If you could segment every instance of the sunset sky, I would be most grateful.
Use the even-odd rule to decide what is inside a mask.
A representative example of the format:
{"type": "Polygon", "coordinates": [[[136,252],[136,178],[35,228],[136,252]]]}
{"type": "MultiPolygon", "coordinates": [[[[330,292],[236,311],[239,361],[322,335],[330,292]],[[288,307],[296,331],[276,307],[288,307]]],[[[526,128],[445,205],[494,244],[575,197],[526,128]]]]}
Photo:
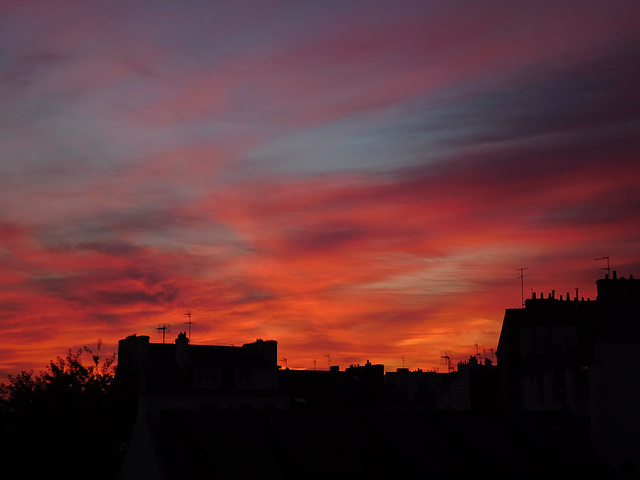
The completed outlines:
{"type": "Polygon", "coordinates": [[[192,312],[192,343],[238,345],[261,338],[278,340],[280,364],[293,369],[370,362],[387,366],[445,370],[441,356],[450,351],[456,361],[496,347],[505,308],[521,306],[520,267],[526,267],[523,291],[569,293],[594,298],[606,255],[619,276],[640,275],[640,2],[233,1],[84,1],[2,1],[0,9],[0,376],[40,368],[69,349],[104,341],[104,353],[115,353],[118,340],[134,333],[161,342],[158,324],[171,324],[168,342],[187,329],[185,312],[192,312]]]}

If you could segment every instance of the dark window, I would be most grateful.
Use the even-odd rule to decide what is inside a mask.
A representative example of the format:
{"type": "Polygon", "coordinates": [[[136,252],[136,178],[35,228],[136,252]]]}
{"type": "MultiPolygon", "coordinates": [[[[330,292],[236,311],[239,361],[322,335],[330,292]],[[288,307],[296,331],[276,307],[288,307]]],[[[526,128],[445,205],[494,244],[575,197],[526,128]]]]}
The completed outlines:
{"type": "Polygon", "coordinates": [[[198,369],[196,372],[196,385],[201,386],[214,386],[218,381],[218,370],[209,368],[208,369],[198,369]]]}
{"type": "Polygon", "coordinates": [[[564,370],[558,370],[553,372],[552,377],[553,393],[553,397],[554,403],[562,403],[566,401],[566,393],[565,374],[564,370]]]}

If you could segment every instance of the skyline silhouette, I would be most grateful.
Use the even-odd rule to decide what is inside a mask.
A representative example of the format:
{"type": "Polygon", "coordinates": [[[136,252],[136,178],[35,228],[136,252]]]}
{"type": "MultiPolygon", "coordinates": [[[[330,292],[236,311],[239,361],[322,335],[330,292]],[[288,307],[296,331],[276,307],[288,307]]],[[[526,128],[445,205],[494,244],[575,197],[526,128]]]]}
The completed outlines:
{"type": "Polygon", "coordinates": [[[457,370],[440,373],[399,368],[387,373],[381,364],[352,365],[342,370],[335,364],[327,371],[300,371],[278,367],[278,342],[262,340],[236,347],[191,344],[184,331],[170,344],[151,343],[149,337],[133,335],[119,341],[120,364],[115,377],[138,394],[138,415],[122,470],[126,478],[137,478],[145,471],[176,478],[185,472],[231,478],[304,478],[370,476],[376,471],[399,476],[436,476],[440,478],[538,478],[554,472],[564,478],[631,478],[640,471],[637,457],[640,392],[633,381],[640,365],[640,280],[618,276],[615,270],[597,281],[596,301],[568,295],[532,295],[521,309],[505,308],[495,367],[489,357],[480,362],[479,353],[458,364],[457,370]]]}
{"type": "Polygon", "coordinates": [[[23,471],[58,479],[101,465],[100,478],[168,478],[302,478],[370,476],[375,472],[402,476],[426,475],[441,478],[535,478],[553,473],[569,478],[635,478],[640,470],[637,460],[640,392],[633,380],[640,366],[640,279],[618,276],[616,269],[597,280],[597,298],[591,301],[578,295],[534,292],[521,308],[506,308],[496,354],[498,364],[479,352],[442,373],[402,367],[385,372],[385,366],[368,361],[341,369],[329,361],[329,370],[292,370],[278,365],[278,341],[260,339],[240,346],[191,344],[185,329],[172,341],[152,342],[148,335],[130,335],[118,341],[117,368],[113,369],[116,355],[103,355],[101,341],[94,350],[86,347],[59,358],[38,376],[26,371],[0,387],[0,423],[10,443],[4,453],[20,464],[34,454],[41,461],[23,471]],[[76,443],[79,437],[97,434],[98,441],[76,443]],[[83,363],[82,354],[89,354],[89,363],[83,363]]]}
{"type": "MultiPolygon", "coordinates": [[[[467,349],[453,352],[450,348],[439,348],[437,352],[422,352],[433,358],[431,365],[420,365],[410,361],[403,355],[397,355],[403,350],[387,355],[391,360],[390,364],[381,360],[372,352],[363,351],[360,357],[331,354],[320,354],[317,348],[314,355],[307,355],[307,365],[301,365],[300,359],[292,358],[294,364],[291,368],[295,370],[322,371],[327,371],[345,364],[355,365],[375,357],[375,363],[383,364],[386,371],[393,371],[397,369],[433,372],[455,372],[460,364],[472,358],[480,362],[490,361],[493,365],[497,362],[496,353],[500,328],[498,326],[496,337],[485,345],[475,342],[471,345],[463,345],[467,349]]],[[[166,340],[171,344],[171,323],[160,323],[154,327],[143,327],[142,334],[150,337],[152,342],[164,344],[166,340]]],[[[45,365],[33,359],[22,368],[18,370],[4,372],[3,379],[10,375],[14,376],[20,372],[32,370],[37,372],[43,369],[45,365]]],[[[183,314],[188,320],[183,322],[179,316],[173,326],[174,331],[190,331],[193,324],[191,311],[183,314]]],[[[581,301],[595,304],[597,296],[589,297],[579,296],[580,289],[576,288],[574,294],[566,293],[565,300],[581,301]]],[[[276,362],[281,368],[289,369],[289,358],[284,354],[280,354],[276,362]]],[[[531,298],[525,298],[525,303],[537,299],[543,299],[545,295],[543,291],[535,292],[531,286],[531,298]]],[[[197,342],[202,345],[209,344],[234,346],[240,338],[230,342],[197,342]]],[[[547,292],[548,298],[556,299],[556,289],[552,289],[547,292]]],[[[296,351],[296,345],[288,345],[286,352],[296,351]]],[[[524,303],[522,307],[510,307],[515,310],[524,310],[524,303]]],[[[48,360],[60,354],[59,351],[48,360]]],[[[97,341],[102,345],[102,338],[97,341]]],[[[560,301],[564,295],[559,294],[560,301]]],[[[84,347],[74,346],[71,349],[84,347]]],[[[629,275],[632,280],[634,275],[629,275]]],[[[613,274],[617,276],[617,270],[613,274]]],[[[608,278],[609,274],[604,275],[608,278]]]]}
{"type": "Polygon", "coordinates": [[[189,321],[194,344],[223,344],[275,337],[290,369],[373,362],[396,368],[444,369],[443,351],[458,363],[480,348],[495,349],[505,308],[517,307],[533,292],[575,292],[593,300],[606,255],[621,276],[639,271],[640,169],[639,4],[560,4],[556,2],[472,4],[337,2],[158,2],[136,5],[124,0],[105,3],[91,0],[66,3],[64,7],[3,1],[0,7],[0,265],[0,378],[28,369],[39,370],[63,351],[102,340],[104,352],[115,352],[118,340],[134,332],[160,342],[164,323],[181,332],[189,321]]]}

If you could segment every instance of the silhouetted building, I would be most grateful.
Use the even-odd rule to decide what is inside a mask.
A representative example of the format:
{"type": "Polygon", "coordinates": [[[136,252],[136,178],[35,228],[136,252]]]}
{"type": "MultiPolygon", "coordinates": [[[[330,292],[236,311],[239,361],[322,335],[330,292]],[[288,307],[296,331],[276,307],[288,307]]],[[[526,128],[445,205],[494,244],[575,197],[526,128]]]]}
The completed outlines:
{"type": "Polygon", "coordinates": [[[437,399],[436,408],[443,409],[486,411],[498,409],[498,382],[497,369],[487,357],[483,362],[479,362],[477,356],[470,356],[468,362],[458,362],[457,371],[447,374],[451,377],[447,390],[437,399]]]}
{"type": "Polygon", "coordinates": [[[588,415],[588,367],[594,360],[599,317],[596,302],[568,298],[558,299],[553,292],[545,298],[534,293],[531,299],[526,299],[524,309],[506,309],[497,351],[503,405],[508,409],[523,410],[556,410],[567,405],[578,415],[588,415]]]}
{"type": "MultiPolygon", "coordinates": [[[[138,397],[138,412],[132,435],[123,464],[121,478],[166,478],[166,469],[157,444],[164,440],[158,436],[162,431],[163,419],[174,412],[205,411],[247,409],[289,409],[289,398],[278,391],[277,342],[258,340],[240,347],[230,346],[190,345],[186,333],[180,333],[173,344],[157,344],[149,342],[149,337],[133,335],[119,341],[117,378],[121,383],[128,384],[138,397]]],[[[186,446],[195,439],[183,439],[186,446]]]]}
{"type": "Polygon", "coordinates": [[[420,369],[413,371],[407,368],[397,368],[395,372],[386,372],[384,380],[387,385],[394,385],[402,396],[395,406],[401,408],[435,410],[438,399],[447,392],[450,385],[454,379],[453,375],[431,371],[424,372],[420,369]]]}
{"type": "Polygon", "coordinates": [[[281,391],[289,395],[293,409],[304,410],[340,410],[345,411],[383,409],[395,408],[399,404],[405,404],[405,399],[394,384],[387,384],[383,364],[371,364],[368,360],[365,365],[352,365],[341,372],[338,366],[333,366],[328,370],[281,370],[279,379],[281,391]]]}
{"type": "Polygon", "coordinates": [[[185,333],[180,333],[173,344],[158,344],[149,342],[149,337],[133,335],[119,341],[117,375],[132,386],[142,398],[162,398],[162,406],[168,408],[174,401],[182,407],[205,408],[288,408],[288,404],[278,391],[277,342],[260,340],[240,346],[191,345],[185,333]]]}
{"type": "Polygon", "coordinates": [[[638,461],[640,421],[640,387],[636,384],[640,367],[640,282],[631,276],[618,278],[615,270],[611,279],[608,275],[596,282],[598,294],[595,302],[568,296],[556,298],[554,291],[546,297],[533,295],[526,301],[523,309],[506,309],[497,352],[502,405],[509,410],[549,411],[567,408],[590,424],[593,440],[603,454],[619,470],[623,462],[631,462],[634,469],[640,469],[638,461]]]}
{"type": "Polygon", "coordinates": [[[369,478],[382,475],[400,478],[537,478],[554,475],[569,478],[614,478],[614,470],[637,472],[639,394],[636,380],[640,367],[640,284],[634,278],[620,278],[597,280],[598,298],[594,301],[567,296],[532,296],[521,309],[506,309],[497,352],[498,364],[472,356],[450,373],[411,371],[404,368],[385,374],[383,364],[352,365],[342,372],[336,365],[325,371],[280,370],[277,364],[277,342],[260,340],[240,347],[192,345],[182,332],[173,344],[152,344],[147,336],[131,336],[119,342],[118,378],[134,388],[139,397],[137,422],[124,460],[121,478],[369,478]]]}

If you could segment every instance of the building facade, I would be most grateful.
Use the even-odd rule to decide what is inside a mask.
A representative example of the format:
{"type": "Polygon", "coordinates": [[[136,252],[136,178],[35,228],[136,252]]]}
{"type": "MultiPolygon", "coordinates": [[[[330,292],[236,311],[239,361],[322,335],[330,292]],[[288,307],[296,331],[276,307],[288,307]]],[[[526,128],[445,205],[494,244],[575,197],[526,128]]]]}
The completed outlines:
{"type": "Polygon", "coordinates": [[[576,417],[584,419],[590,430],[594,442],[606,459],[620,470],[625,465],[640,472],[640,465],[638,461],[640,418],[640,282],[632,276],[619,278],[614,270],[613,276],[597,280],[597,297],[595,301],[561,296],[557,299],[554,291],[546,297],[533,295],[526,302],[523,309],[506,309],[497,352],[501,407],[513,411],[550,411],[569,409],[576,417]]]}

